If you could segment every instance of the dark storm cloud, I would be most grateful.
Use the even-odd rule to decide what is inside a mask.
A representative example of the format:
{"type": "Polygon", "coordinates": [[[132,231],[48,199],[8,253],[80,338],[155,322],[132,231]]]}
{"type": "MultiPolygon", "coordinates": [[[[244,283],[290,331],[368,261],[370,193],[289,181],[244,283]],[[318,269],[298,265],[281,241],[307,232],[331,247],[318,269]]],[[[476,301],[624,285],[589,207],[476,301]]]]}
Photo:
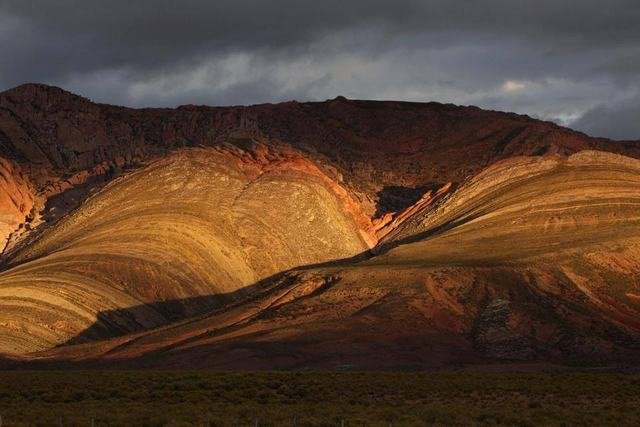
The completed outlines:
{"type": "Polygon", "coordinates": [[[0,86],[4,89],[29,80],[59,85],[99,101],[131,105],[177,105],[183,103],[236,104],[297,99],[324,99],[340,94],[360,98],[446,101],[521,112],[606,135],[640,138],[640,125],[627,114],[608,114],[623,108],[638,112],[635,101],[640,99],[640,1],[461,0],[457,1],[239,0],[232,1],[156,0],[137,1],[3,0],[0,4],[0,86]]]}
{"type": "Polygon", "coordinates": [[[572,125],[594,136],[606,137],[623,140],[639,139],[640,135],[638,123],[640,116],[640,97],[636,97],[629,100],[613,104],[605,104],[599,105],[587,112],[572,125]]]}

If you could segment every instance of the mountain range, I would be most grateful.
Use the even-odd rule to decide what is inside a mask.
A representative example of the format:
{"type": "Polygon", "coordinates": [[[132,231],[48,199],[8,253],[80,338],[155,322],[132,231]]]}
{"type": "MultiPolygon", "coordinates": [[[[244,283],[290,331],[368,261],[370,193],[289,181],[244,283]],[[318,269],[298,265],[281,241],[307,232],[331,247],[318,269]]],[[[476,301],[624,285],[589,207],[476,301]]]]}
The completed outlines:
{"type": "Polygon", "coordinates": [[[421,369],[450,366],[521,362],[545,364],[567,363],[624,364],[640,359],[640,141],[614,141],[590,136],[527,116],[448,104],[352,100],[341,97],[325,101],[221,107],[196,106],[138,109],[99,104],[55,87],[29,83],[0,93],[0,350],[4,364],[239,369],[421,369]]]}

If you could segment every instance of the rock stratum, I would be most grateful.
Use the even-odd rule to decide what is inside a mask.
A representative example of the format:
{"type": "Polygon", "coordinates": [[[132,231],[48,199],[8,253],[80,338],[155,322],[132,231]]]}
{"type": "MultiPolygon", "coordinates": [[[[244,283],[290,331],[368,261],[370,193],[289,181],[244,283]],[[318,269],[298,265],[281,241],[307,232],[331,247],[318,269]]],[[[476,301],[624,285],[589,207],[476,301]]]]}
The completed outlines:
{"type": "Polygon", "coordinates": [[[369,248],[347,206],[346,194],[333,189],[321,172],[297,156],[282,155],[263,165],[253,159],[212,149],[189,149],[179,151],[112,182],[33,241],[11,254],[7,270],[0,275],[0,323],[8,333],[0,338],[3,349],[15,352],[28,352],[61,344],[96,323],[98,313],[157,302],[187,299],[187,302],[144,308],[107,319],[102,332],[94,334],[95,339],[157,326],[183,316],[196,314],[248,293],[244,288],[278,272],[294,267],[354,256],[369,248]]]}
{"type": "Polygon", "coordinates": [[[269,104],[246,107],[180,107],[176,109],[133,109],[97,104],[63,90],[43,85],[25,85],[0,93],[0,236],[4,241],[0,274],[0,351],[8,363],[70,363],[145,367],[286,368],[416,368],[513,361],[604,363],[630,363],[640,360],[640,160],[640,142],[598,139],[525,116],[443,104],[357,101],[338,98],[324,102],[269,104]]]}

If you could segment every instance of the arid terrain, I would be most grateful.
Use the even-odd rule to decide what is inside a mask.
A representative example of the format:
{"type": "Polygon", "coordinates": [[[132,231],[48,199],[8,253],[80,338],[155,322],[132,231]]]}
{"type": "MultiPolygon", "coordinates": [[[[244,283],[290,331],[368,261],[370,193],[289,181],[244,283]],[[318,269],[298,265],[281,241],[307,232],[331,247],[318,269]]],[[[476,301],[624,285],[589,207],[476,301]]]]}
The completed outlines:
{"type": "Polygon", "coordinates": [[[95,366],[242,369],[419,369],[508,363],[614,365],[636,364],[640,353],[640,142],[599,139],[526,116],[447,104],[359,101],[339,97],[325,102],[267,104],[244,107],[181,106],[175,109],[135,109],[99,104],[54,87],[28,84],[0,93],[0,352],[5,366],[95,366]]]}

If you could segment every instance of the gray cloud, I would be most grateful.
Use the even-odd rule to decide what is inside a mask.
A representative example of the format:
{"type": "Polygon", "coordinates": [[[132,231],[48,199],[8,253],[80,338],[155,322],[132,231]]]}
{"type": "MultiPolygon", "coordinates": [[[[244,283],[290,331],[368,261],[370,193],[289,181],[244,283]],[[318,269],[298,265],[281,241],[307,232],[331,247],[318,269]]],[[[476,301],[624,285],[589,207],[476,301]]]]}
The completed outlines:
{"type": "Polygon", "coordinates": [[[628,95],[640,92],[640,3],[634,0],[591,1],[475,0],[446,1],[412,0],[324,0],[239,0],[195,1],[4,0],[0,5],[0,88],[6,88],[28,81],[56,84],[102,102],[139,106],[172,106],[184,103],[228,104],[325,99],[341,94],[358,98],[451,102],[521,112],[610,137],[640,138],[637,102],[628,95]],[[627,114],[606,113],[624,109],[627,114]]]}
{"type": "Polygon", "coordinates": [[[626,101],[610,104],[602,104],[595,107],[587,112],[572,124],[573,127],[586,133],[596,136],[606,137],[623,140],[634,140],[640,137],[638,122],[640,117],[640,95],[626,101]]]}

